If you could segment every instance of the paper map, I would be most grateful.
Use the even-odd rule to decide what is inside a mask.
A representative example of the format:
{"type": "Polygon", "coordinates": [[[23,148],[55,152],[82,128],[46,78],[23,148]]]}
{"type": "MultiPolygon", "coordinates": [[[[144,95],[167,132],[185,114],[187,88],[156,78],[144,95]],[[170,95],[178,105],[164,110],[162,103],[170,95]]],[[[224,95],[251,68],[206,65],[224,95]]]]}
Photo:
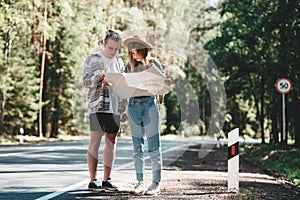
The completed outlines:
{"type": "Polygon", "coordinates": [[[125,99],[131,97],[137,96],[141,96],[160,95],[168,93],[170,90],[169,86],[164,83],[164,81],[166,78],[164,74],[155,67],[152,67],[144,71],[132,73],[105,73],[105,79],[109,84],[109,88],[117,95],[122,99],[125,99]]]}

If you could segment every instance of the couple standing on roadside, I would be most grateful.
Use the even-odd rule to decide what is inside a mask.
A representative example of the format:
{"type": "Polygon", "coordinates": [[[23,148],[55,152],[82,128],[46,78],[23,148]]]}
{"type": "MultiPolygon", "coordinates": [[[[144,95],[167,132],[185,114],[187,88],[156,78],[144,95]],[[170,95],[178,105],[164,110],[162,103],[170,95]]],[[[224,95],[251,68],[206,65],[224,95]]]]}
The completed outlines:
{"type": "Polygon", "coordinates": [[[162,160],[160,134],[160,120],[158,104],[158,100],[156,96],[139,96],[131,97],[127,100],[122,100],[108,87],[108,83],[105,80],[105,72],[130,73],[142,71],[154,66],[163,72],[163,69],[159,61],[148,54],[152,49],[151,45],[145,40],[138,36],[128,38],[123,42],[128,49],[129,62],[124,68],[124,62],[117,54],[120,48],[122,40],[118,33],[110,30],[103,41],[104,49],[100,52],[93,53],[89,55],[84,63],[83,82],[85,87],[88,88],[88,99],[90,126],[90,142],[87,154],[87,159],[90,176],[90,182],[87,189],[98,191],[110,190],[117,191],[118,187],[112,184],[111,176],[111,172],[114,161],[117,134],[120,126],[120,121],[125,121],[127,117],[125,109],[127,103],[128,109],[128,118],[131,131],[134,153],[133,155],[137,182],[131,193],[138,194],[156,195],[160,193],[160,187],[162,167],[162,160]],[[150,155],[152,167],[152,183],[147,190],[144,181],[145,167],[144,148],[145,136],[147,137],[148,147],[148,151],[150,155]],[[98,183],[97,176],[98,153],[102,136],[103,134],[105,138],[105,144],[102,157],[104,174],[102,184],[98,183]]]}

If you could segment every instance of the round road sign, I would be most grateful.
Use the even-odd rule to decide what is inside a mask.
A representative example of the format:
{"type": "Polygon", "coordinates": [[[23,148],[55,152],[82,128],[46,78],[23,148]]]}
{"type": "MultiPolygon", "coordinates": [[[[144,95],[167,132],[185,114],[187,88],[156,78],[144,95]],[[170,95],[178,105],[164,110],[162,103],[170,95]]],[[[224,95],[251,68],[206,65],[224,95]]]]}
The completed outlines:
{"type": "Polygon", "coordinates": [[[279,93],[283,94],[287,94],[292,88],[292,84],[290,80],[286,78],[280,78],[282,79],[278,79],[276,83],[276,88],[279,93]]]}

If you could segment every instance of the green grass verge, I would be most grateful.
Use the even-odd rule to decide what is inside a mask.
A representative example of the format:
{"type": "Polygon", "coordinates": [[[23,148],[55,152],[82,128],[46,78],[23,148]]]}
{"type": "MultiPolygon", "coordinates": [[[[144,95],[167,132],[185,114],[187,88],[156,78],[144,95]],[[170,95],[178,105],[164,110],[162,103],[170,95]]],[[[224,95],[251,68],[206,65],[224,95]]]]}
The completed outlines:
{"type": "Polygon", "coordinates": [[[258,145],[241,145],[241,154],[245,153],[248,156],[257,161],[263,164],[264,167],[274,170],[277,173],[283,176],[288,178],[288,180],[296,184],[296,185],[300,185],[300,150],[295,148],[291,146],[287,146],[285,147],[281,145],[277,144],[260,144],[258,145]]]}

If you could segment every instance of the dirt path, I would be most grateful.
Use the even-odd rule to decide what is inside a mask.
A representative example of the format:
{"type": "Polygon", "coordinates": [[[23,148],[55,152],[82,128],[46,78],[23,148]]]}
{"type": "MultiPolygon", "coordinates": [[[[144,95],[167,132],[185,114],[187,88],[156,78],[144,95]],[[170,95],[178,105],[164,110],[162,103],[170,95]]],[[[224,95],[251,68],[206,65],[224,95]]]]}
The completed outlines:
{"type": "MultiPolygon", "coordinates": [[[[234,195],[226,194],[227,190],[227,183],[222,176],[223,172],[227,172],[227,149],[223,148],[219,149],[215,148],[208,153],[208,155],[201,159],[199,159],[198,154],[201,146],[193,146],[188,149],[178,160],[170,164],[167,168],[185,171],[195,171],[206,172],[207,176],[204,180],[197,176],[187,184],[198,187],[198,193],[204,195],[197,195],[201,199],[206,199],[205,194],[210,194],[217,199],[222,199],[226,196],[229,199],[286,199],[290,200],[295,199],[300,199],[300,187],[295,186],[279,177],[275,178],[271,172],[265,169],[261,169],[248,158],[244,156],[240,155],[240,172],[239,177],[240,181],[239,184],[240,190],[239,194],[234,195]],[[211,177],[219,174],[220,178],[211,177]]],[[[185,193],[188,194],[190,191],[186,189],[185,193]]]]}

